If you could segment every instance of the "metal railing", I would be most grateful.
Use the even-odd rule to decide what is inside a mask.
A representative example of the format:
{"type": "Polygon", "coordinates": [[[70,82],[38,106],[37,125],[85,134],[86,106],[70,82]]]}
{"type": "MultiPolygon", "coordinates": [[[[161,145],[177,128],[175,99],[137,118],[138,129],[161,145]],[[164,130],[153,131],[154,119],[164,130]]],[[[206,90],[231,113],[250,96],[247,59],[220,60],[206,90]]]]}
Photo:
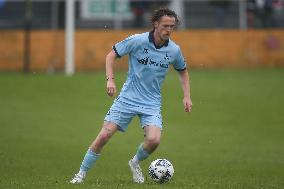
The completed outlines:
{"type": "MultiPolygon", "coordinates": [[[[105,27],[117,29],[128,28],[142,28],[149,27],[149,16],[153,10],[161,6],[167,6],[175,10],[179,15],[182,21],[180,27],[181,29],[216,28],[231,28],[244,30],[250,27],[258,28],[267,27],[284,27],[284,15],[283,0],[279,0],[278,7],[270,10],[266,13],[264,9],[260,8],[260,5],[255,5],[252,9],[251,0],[76,0],[75,9],[75,22],[76,28],[105,28],[105,27]],[[100,13],[95,11],[100,10],[99,5],[95,4],[94,9],[82,9],[83,5],[88,6],[88,4],[100,2],[116,2],[116,6],[124,5],[123,12],[113,14],[112,17],[98,17],[100,13]],[[128,6],[128,17],[123,17],[122,13],[125,13],[127,9],[126,2],[128,6]],[[92,17],[86,18],[86,14],[92,17]],[[225,2],[227,4],[221,4],[225,2]]],[[[28,13],[30,8],[31,24],[31,29],[53,29],[64,28],[65,24],[65,0],[0,0],[0,28],[4,29],[8,28],[21,29],[25,27],[28,13]]],[[[107,4],[101,4],[100,6],[104,6],[107,4]]],[[[111,6],[113,3],[109,3],[111,6]]]]}

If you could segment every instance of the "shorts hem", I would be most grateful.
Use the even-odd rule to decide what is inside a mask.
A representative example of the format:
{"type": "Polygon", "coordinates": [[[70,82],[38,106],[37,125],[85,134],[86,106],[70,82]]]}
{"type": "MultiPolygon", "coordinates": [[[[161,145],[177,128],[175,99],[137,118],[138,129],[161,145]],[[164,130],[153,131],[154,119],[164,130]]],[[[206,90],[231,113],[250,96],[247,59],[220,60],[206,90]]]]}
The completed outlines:
{"type": "Polygon", "coordinates": [[[123,132],[127,131],[121,127],[116,121],[105,119],[104,121],[113,123],[117,125],[118,129],[118,131],[123,132]]]}
{"type": "Polygon", "coordinates": [[[142,128],[143,129],[148,126],[154,126],[160,128],[162,131],[163,129],[163,127],[159,125],[155,124],[146,124],[148,125],[143,125],[142,128]]]}

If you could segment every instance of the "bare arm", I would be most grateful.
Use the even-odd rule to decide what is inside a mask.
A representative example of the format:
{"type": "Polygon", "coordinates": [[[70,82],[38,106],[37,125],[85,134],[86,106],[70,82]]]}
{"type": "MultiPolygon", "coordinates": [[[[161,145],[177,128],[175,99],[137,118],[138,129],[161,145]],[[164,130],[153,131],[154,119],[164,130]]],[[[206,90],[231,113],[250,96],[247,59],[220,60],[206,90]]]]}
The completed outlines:
{"type": "Polygon", "coordinates": [[[189,75],[187,71],[188,70],[183,70],[185,71],[179,71],[179,74],[181,82],[184,98],[183,96],[183,103],[185,112],[191,112],[192,107],[192,103],[190,95],[190,88],[189,79],[189,75]]]}
{"type": "Polygon", "coordinates": [[[106,71],[107,85],[106,87],[107,93],[109,96],[113,96],[116,92],[116,86],[114,78],[113,64],[115,63],[116,55],[114,51],[113,49],[111,52],[110,51],[106,57],[106,71]]]}

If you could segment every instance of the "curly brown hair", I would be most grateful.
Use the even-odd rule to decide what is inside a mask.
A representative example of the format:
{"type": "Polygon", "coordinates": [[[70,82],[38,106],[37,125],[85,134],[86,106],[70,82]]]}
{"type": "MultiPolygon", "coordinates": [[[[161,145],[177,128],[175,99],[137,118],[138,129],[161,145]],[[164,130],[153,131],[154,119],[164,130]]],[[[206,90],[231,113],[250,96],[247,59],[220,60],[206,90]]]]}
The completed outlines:
{"type": "Polygon", "coordinates": [[[161,18],[161,17],[165,16],[174,17],[175,19],[176,24],[179,24],[179,20],[177,14],[173,11],[167,8],[161,7],[163,8],[160,8],[154,11],[153,16],[152,14],[151,20],[152,26],[157,20],[158,22],[161,18]]]}

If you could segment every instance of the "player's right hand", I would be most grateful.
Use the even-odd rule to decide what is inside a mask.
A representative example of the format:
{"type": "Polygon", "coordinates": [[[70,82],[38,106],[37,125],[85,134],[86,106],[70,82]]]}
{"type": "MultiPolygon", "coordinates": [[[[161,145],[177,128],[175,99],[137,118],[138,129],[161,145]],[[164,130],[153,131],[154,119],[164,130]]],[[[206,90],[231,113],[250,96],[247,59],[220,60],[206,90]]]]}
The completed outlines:
{"type": "Polygon", "coordinates": [[[113,96],[116,92],[116,86],[114,80],[108,80],[107,83],[107,93],[109,96],[113,96]]]}

